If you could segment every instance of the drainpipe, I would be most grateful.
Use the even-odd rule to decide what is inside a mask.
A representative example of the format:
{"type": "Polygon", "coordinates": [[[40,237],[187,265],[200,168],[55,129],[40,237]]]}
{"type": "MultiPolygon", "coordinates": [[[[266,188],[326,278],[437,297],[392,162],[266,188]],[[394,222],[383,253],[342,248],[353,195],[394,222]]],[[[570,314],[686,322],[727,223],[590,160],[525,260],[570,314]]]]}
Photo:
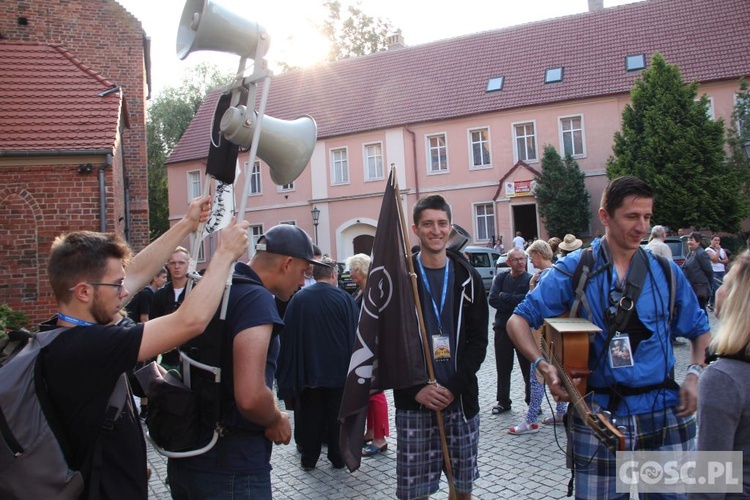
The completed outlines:
{"type": "Polygon", "coordinates": [[[106,195],[105,191],[106,187],[105,182],[105,170],[112,165],[112,154],[107,152],[106,158],[106,162],[100,166],[98,170],[99,192],[99,196],[100,228],[100,232],[107,232],[106,215],[106,195]]]}
{"type": "Polygon", "coordinates": [[[413,162],[415,179],[414,178],[415,186],[415,190],[416,198],[419,199],[420,195],[418,177],[417,157],[416,140],[416,133],[407,126],[406,125],[405,129],[412,137],[413,162]]]}

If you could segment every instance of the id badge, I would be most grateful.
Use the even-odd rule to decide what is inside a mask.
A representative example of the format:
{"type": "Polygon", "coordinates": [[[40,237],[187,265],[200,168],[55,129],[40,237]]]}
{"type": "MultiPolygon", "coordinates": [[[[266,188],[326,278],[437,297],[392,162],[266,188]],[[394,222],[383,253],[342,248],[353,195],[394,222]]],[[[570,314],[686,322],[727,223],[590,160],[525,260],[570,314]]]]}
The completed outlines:
{"type": "Polygon", "coordinates": [[[610,364],[612,368],[622,368],[634,366],[634,362],[632,352],[629,336],[629,334],[625,333],[617,332],[610,343],[609,356],[610,364]]]}
{"type": "Polygon", "coordinates": [[[433,356],[435,361],[443,361],[450,360],[451,356],[449,337],[446,335],[436,335],[432,337],[433,343],[433,356]]]}

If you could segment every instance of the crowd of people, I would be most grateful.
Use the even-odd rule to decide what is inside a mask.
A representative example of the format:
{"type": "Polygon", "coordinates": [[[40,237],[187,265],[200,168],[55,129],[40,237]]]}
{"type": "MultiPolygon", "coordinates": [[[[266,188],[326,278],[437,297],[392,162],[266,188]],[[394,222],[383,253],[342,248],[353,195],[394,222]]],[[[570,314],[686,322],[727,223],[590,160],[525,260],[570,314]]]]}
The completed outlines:
{"type": "MultiPolygon", "coordinates": [[[[585,403],[593,412],[606,411],[616,420],[626,450],[680,451],[699,450],[740,450],[750,457],[750,393],[745,376],[750,368],[750,253],[738,255],[732,264],[717,235],[704,250],[700,232],[688,235],[689,254],[681,270],[670,258],[665,269],[665,228],[651,225],[654,196],[650,187],[633,176],[611,180],[604,193],[598,215],[605,232],[586,246],[573,234],[528,242],[518,232],[508,253],[509,272],[497,273],[487,296],[481,277],[463,256],[447,248],[452,222],[450,204],[440,195],[425,196],[414,204],[411,229],[419,244],[411,255],[435,379],[423,384],[393,390],[396,428],[396,497],[425,498],[438,491],[447,456],[457,499],[468,498],[480,473],[478,455],[480,410],[478,372],[487,355],[489,306],[495,309],[493,328],[497,376],[495,416],[511,410],[511,375],[515,356],[521,367],[527,408],[522,422],[507,431],[516,436],[536,432],[547,389],[558,402],[542,423],[565,426],[577,498],[627,498],[616,491],[616,459],[577,411],[569,411],[561,364],[540,348],[544,321],[576,312],[601,329],[590,345],[585,403]],[[690,340],[690,365],[683,381],[674,380],[675,359],[671,339],[676,336],[690,340]],[[712,308],[721,323],[712,339],[707,316],[712,308]],[[526,272],[529,258],[536,273],[526,272]],[[648,250],[640,244],[649,235],[648,250]]],[[[293,225],[274,225],[259,238],[249,262],[239,261],[249,247],[248,221],[233,222],[221,232],[220,244],[200,282],[187,293],[189,253],[179,245],[208,218],[209,200],[201,197],[191,204],[184,218],[135,257],[117,235],[82,231],[64,234],[53,242],[47,273],[59,307],[53,326],[69,328],[43,354],[43,370],[53,407],[61,416],[71,467],[91,478],[93,447],[102,447],[101,473],[94,487],[88,480],[83,494],[105,498],[147,498],[146,448],[137,409],[131,397],[114,432],[97,439],[109,396],[121,375],[155,358],[167,369],[180,370],[179,347],[204,332],[216,333],[228,347],[221,357],[222,393],[228,402],[223,418],[228,431],[211,450],[193,457],[168,458],[168,480],[173,498],[243,498],[272,498],[270,463],[273,446],[292,442],[292,423],[277,401],[294,413],[294,435],[303,471],[314,471],[325,443],[332,467],[344,468],[339,442],[339,410],[371,263],[368,255],[357,254],[346,261],[358,289],[353,296],[338,287],[336,262],[318,249],[303,230],[293,225]],[[226,317],[218,321],[228,275],[236,276],[228,293],[226,317]],[[121,312],[127,306],[131,322],[124,326],[121,312]]],[[[371,392],[361,456],[374,457],[388,450],[389,410],[384,392],[371,392]]],[[[750,460],[744,460],[744,494],[750,494],[750,460]]],[[[141,418],[148,416],[148,400],[141,400],[141,418]]]]}

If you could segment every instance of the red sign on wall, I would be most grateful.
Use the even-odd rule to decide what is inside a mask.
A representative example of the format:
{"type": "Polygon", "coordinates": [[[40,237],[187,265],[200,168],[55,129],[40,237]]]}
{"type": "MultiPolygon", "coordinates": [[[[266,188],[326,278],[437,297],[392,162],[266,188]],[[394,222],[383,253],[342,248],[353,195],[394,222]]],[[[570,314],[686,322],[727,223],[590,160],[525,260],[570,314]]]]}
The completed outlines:
{"type": "Polygon", "coordinates": [[[505,181],[505,191],[506,197],[510,197],[533,196],[536,186],[536,180],[522,180],[518,181],[505,181]]]}

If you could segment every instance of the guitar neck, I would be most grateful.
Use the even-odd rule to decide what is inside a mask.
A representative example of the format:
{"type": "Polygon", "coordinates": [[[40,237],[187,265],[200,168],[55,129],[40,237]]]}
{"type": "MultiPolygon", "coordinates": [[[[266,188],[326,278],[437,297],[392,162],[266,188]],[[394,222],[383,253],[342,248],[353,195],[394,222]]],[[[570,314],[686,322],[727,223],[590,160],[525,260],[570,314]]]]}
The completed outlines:
{"type": "Polygon", "coordinates": [[[559,373],[561,384],[568,394],[570,399],[570,403],[585,425],[589,427],[594,435],[614,454],[625,449],[625,439],[621,432],[616,428],[612,424],[606,416],[599,414],[595,414],[591,411],[580,392],[571,379],[569,374],[555,352],[554,346],[550,346],[543,337],[541,343],[542,352],[559,373]]]}
{"type": "Polygon", "coordinates": [[[565,369],[562,363],[554,352],[543,337],[541,343],[543,354],[557,370],[560,376],[561,384],[568,394],[570,399],[570,403],[574,408],[579,417],[587,422],[588,416],[591,412],[587,404],[565,369]]]}

